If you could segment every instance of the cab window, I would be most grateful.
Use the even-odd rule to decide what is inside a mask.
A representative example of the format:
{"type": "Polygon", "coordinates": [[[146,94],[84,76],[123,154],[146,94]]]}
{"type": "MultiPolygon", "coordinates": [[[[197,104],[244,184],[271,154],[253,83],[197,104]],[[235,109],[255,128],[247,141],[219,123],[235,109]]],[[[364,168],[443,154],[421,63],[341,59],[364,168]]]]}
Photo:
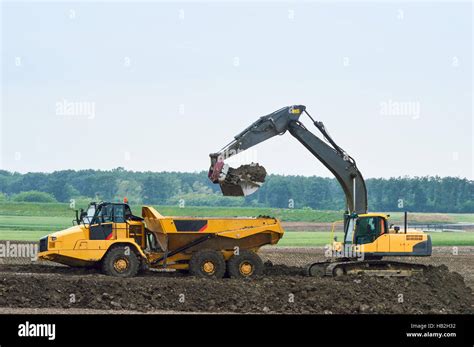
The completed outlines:
{"type": "Polygon", "coordinates": [[[113,205],[103,205],[99,213],[100,219],[102,223],[112,222],[113,220],[113,205]]]}
{"type": "Polygon", "coordinates": [[[352,243],[353,239],[354,227],[354,223],[355,219],[353,218],[351,218],[348,222],[347,231],[345,237],[345,243],[352,243]]]}
{"type": "Polygon", "coordinates": [[[114,222],[119,223],[124,223],[125,221],[125,212],[124,205],[114,205],[114,222]]]}
{"type": "Polygon", "coordinates": [[[113,218],[113,205],[102,205],[97,212],[92,224],[107,223],[112,222],[113,218]]]}
{"type": "Polygon", "coordinates": [[[366,218],[361,218],[357,221],[355,243],[358,244],[364,244],[373,242],[380,234],[381,230],[381,221],[379,217],[364,217],[366,218]]]}
{"type": "Polygon", "coordinates": [[[132,214],[130,207],[127,205],[125,205],[125,219],[131,219],[129,218],[133,215],[132,214]]]}
{"type": "Polygon", "coordinates": [[[109,204],[100,206],[91,224],[108,223],[112,222],[117,223],[124,223],[128,217],[132,215],[129,207],[122,204],[109,204]]]}

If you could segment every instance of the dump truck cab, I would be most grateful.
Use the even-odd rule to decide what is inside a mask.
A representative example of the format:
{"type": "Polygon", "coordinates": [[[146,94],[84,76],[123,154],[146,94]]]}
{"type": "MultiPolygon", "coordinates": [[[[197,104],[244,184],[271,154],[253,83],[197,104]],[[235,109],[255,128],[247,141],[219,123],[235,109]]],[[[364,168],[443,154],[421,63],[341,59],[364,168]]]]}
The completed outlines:
{"type": "Polygon", "coordinates": [[[117,203],[103,202],[98,204],[94,203],[90,204],[86,212],[81,213],[81,218],[78,222],[89,228],[89,240],[105,240],[129,238],[133,238],[137,244],[144,248],[146,244],[144,225],[143,218],[133,215],[130,206],[126,203],[117,203]]]}
{"type": "Polygon", "coordinates": [[[79,216],[76,220],[77,224],[81,223],[90,225],[113,222],[114,223],[123,223],[126,221],[143,221],[143,218],[133,215],[130,206],[126,203],[122,203],[100,202],[102,203],[91,202],[88,207],[85,211],[81,209],[81,212],[79,216]]]}
{"type": "Polygon", "coordinates": [[[92,266],[101,261],[109,249],[115,245],[125,244],[141,257],[145,257],[143,249],[146,245],[145,225],[142,218],[133,215],[128,204],[124,203],[97,202],[91,202],[86,210],[76,211],[76,218],[73,226],[67,229],[50,234],[40,239],[40,259],[48,260],[71,266],[92,266]]]}

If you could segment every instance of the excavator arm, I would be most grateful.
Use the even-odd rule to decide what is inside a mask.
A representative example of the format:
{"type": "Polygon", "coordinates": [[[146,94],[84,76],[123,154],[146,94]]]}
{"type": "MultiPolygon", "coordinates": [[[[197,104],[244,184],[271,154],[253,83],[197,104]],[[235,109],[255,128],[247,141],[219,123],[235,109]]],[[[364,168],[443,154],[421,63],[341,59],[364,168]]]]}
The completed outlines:
{"type": "Polygon", "coordinates": [[[256,190],[263,182],[252,181],[245,177],[229,178],[232,174],[224,160],[277,135],[282,135],[287,131],[312,153],[323,165],[331,171],[341,185],[345,195],[348,212],[362,214],[367,212],[367,192],[365,182],[353,159],[340,147],[335,143],[326,130],[322,122],[315,121],[309,114],[304,105],[296,105],[283,108],[261,118],[234,137],[234,140],[218,152],[210,154],[211,160],[211,166],[209,172],[209,178],[215,183],[220,183],[224,195],[245,195],[256,190]],[[320,131],[327,143],[308,130],[298,119],[305,112],[319,131],[320,131]],[[229,186],[244,186],[241,190],[233,189],[229,186]],[[237,190],[241,194],[235,194],[237,190]]]}

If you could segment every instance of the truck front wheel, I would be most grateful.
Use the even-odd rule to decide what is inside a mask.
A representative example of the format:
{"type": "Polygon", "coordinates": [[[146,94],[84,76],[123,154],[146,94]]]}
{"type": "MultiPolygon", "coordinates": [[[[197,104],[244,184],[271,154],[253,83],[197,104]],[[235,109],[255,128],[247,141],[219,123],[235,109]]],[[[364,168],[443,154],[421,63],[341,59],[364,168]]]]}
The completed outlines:
{"type": "Polygon", "coordinates": [[[118,246],[109,250],[104,257],[102,261],[102,271],[106,274],[111,276],[120,277],[132,277],[136,275],[140,267],[140,261],[137,256],[133,250],[130,246],[118,246]]]}

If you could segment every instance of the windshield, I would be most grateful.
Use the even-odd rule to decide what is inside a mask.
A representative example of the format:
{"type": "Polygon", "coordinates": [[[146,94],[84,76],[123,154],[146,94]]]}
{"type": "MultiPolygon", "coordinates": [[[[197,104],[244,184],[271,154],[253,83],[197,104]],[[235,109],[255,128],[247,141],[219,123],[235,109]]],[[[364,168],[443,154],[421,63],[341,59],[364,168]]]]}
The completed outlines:
{"type": "Polygon", "coordinates": [[[352,243],[353,239],[354,225],[355,218],[350,218],[347,225],[347,229],[345,237],[345,243],[352,243]]]}
{"type": "Polygon", "coordinates": [[[355,243],[360,244],[372,243],[381,233],[381,229],[382,225],[384,226],[380,217],[360,217],[357,223],[357,228],[355,238],[355,243]]]}
{"type": "Polygon", "coordinates": [[[90,224],[95,213],[96,209],[96,205],[94,204],[90,204],[86,212],[86,215],[82,218],[82,222],[85,224],[90,224]]]}

